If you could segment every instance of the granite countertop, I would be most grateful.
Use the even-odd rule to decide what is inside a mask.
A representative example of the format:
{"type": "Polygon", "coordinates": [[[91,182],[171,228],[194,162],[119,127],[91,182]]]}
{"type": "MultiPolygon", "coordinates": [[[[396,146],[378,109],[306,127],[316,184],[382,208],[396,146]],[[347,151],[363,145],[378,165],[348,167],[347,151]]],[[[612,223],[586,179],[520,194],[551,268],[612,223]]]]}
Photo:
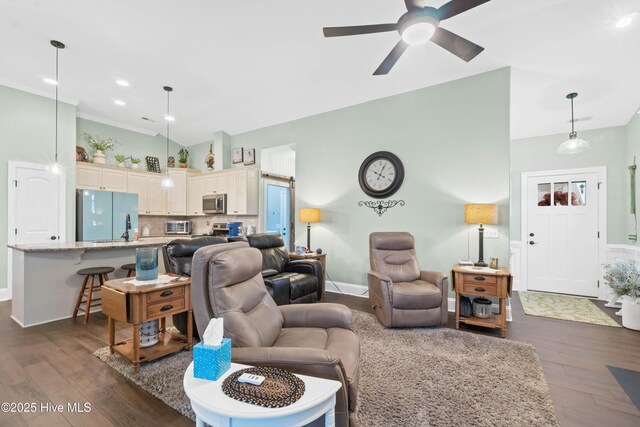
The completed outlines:
{"type": "Polygon", "coordinates": [[[176,237],[156,237],[154,238],[146,238],[136,241],[125,242],[121,241],[93,242],[68,242],[64,243],[56,242],[41,244],[7,245],[10,248],[25,252],[42,252],[61,251],[84,250],[92,250],[115,249],[121,248],[123,249],[147,247],[155,247],[160,246],[174,239],[176,237]]]}

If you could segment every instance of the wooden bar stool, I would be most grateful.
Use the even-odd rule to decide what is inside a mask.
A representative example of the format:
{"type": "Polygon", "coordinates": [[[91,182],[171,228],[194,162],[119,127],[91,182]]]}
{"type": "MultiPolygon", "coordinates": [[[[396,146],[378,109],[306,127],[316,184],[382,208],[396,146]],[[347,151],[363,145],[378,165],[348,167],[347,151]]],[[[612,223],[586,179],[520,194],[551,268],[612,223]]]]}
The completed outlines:
{"type": "Polygon", "coordinates": [[[108,281],[108,274],[116,270],[112,267],[94,267],[79,270],[76,274],[85,276],[74,310],[73,318],[76,318],[79,310],[84,311],[84,323],[88,323],[91,308],[94,307],[101,306],[101,298],[93,298],[93,293],[102,291],[100,290],[105,281],[108,281]],[[99,284],[95,285],[95,277],[98,276],[99,284]],[[80,308],[82,304],[84,304],[84,308],[80,308]]]}
{"type": "Polygon", "coordinates": [[[129,263],[131,264],[126,264],[121,266],[121,269],[126,270],[127,270],[127,277],[131,277],[131,276],[135,275],[136,268],[136,264],[134,263],[129,263]]]}

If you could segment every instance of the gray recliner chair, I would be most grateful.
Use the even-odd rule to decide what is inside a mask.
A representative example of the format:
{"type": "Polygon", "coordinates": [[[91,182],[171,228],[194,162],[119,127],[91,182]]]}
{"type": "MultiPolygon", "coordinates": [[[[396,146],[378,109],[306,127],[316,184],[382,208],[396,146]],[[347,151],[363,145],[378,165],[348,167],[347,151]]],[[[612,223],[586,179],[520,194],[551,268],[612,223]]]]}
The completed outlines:
{"type": "Polygon", "coordinates": [[[346,306],[326,303],[277,306],[268,293],[262,275],[262,256],[259,250],[248,246],[244,241],[222,245],[209,246],[199,249],[194,255],[192,266],[192,282],[191,289],[194,314],[198,331],[203,332],[211,318],[224,318],[224,336],[232,340],[232,361],[248,365],[278,367],[294,373],[332,379],[341,382],[342,386],[336,396],[335,418],[337,427],[357,426],[357,402],[360,350],[359,339],[352,330],[351,312],[346,306]]]}
{"type": "Polygon", "coordinates": [[[448,282],[446,276],[440,272],[420,271],[417,260],[413,236],[407,232],[376,232],[369,235],[371,269],[368,274],[369,299],[380,322],[386,327],[412,327],[441,325],[448,323],[448,282]]]}

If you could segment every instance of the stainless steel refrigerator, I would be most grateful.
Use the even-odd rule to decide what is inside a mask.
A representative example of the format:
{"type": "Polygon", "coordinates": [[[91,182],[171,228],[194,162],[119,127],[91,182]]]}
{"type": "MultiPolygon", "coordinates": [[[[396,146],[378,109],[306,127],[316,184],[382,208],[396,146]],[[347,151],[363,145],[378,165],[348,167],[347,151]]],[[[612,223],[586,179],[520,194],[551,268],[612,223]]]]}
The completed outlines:
{"type": "Polygon", "coordinates": [[[96,241],[125,240],[122,236],[126,228],[126,216],[130,215],[131,230],[129,230],[130,240],[133,240],[133,234],[138,225],[138,194],[89,190],[76,190],[76,241],[96,241]]]}

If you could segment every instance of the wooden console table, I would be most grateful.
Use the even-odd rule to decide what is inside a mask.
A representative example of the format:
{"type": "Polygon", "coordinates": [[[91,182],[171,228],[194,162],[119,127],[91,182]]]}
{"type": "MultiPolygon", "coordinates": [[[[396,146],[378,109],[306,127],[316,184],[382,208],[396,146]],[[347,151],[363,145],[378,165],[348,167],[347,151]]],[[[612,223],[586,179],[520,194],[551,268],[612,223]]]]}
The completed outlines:
{"type": "Polygon", "coordinates": [[[325,290],[326,270],[326,253],[318,254],[314,252],[303,254],[297,254],[290,252],[289,257],[290,260],[295,260],[310,259],[317,260],[321,263],[322,269],[322,283],[321,285],[323,294],[325,290]]]}
{"type": "Polygon", "coordinates": [[[506,298],[511,296],[511,275],[508,269],[502,267],[492,272],[488,272],[481,270],[474,271],[474,267],[470,267],[455,265],[452,269],[452,287],[456,294],[456,309],[455,311],[456,329],[459,329],[459,324],[466,324],[496,329],[500,329],[502,338],[506,337],[507,324],[506,317],[506,298]],[[488,318],[480,318],[475,316],[465,317],[460,316],[460,297],[461,295],[491,298],[497,298],[499,302],[499,314],[493,314],[488,318]]]}
{"type": "Polygon", "coordinates": [[[134,372],[137,373],[141,362],[147,362],[186,348],[191,350],[193,342],[191,293],[190,292],[191,279],[163,284],[143,285],[136,285],[125,283],[134,277],[106,281],[102,288],[102,311],[108,318],[108,329],[109,345],[111,353],[115,351],[134,364],[134,372]],[[159,343],[146,348],[140,348],[140,324],[152,320],[160,320],[159,343]],[[166,329],[165,317],[184,312],[188,312],[187,331],[187,339],[170,333],[166,329]],[[133,337],[117,343],[115,341],[115,321],[131,324],[133,328],[133,337]]]}

